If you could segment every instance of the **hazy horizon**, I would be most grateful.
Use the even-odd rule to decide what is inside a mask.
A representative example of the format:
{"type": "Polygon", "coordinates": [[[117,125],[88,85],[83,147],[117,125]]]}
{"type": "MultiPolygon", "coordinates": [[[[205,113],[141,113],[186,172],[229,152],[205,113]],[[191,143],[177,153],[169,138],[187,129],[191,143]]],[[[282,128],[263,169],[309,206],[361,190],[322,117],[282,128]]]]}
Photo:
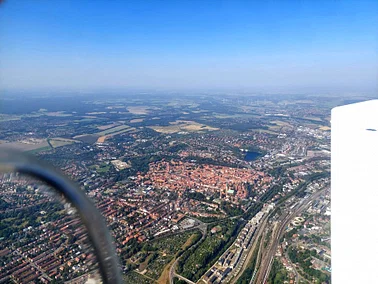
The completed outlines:
{"type": "Polygon", "coordinates": [[[222,2],[179,2],[173,1],[157,2],[116,1],[112,2],[66,1],[41,1],[37,2],[17,1],[5,1],[0,8],[0,90],[24,90],[70,91],[127,90],[132,89],[186,91],[239,91],[267,93],[309,93],[376,94],[378,90],[378,40],[376,28],[378,24],[378,1],[347,1],[339,2],[319,1],[297,2],[293,1],[273,2],[226,1],[222,2]]]}

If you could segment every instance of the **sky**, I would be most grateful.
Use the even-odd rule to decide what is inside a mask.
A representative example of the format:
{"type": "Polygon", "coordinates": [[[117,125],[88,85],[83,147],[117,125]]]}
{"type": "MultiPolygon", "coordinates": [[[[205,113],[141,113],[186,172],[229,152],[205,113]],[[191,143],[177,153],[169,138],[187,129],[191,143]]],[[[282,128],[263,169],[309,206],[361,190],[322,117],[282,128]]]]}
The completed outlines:
{"type": "Polygon", "coordinates": [[[126,88],[190,90],[248,90],[266,92],[363,92],[378,93],[378,1],[219,1],[168,1],[103,1],[97,0],[55,1],[4,0],[0,6],[0,89],[15,90],[49,89],[64,90],[122,89],[126,88]]]}

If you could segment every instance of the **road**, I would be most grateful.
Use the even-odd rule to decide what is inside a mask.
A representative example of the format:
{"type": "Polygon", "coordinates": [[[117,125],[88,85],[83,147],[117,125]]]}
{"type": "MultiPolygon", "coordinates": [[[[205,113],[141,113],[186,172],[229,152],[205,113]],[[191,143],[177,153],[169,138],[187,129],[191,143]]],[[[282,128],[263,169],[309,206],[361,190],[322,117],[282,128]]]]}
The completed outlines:
{"type": "Polygon", "coordinates": [[[41,269],[34,263],[32,259],[28,257],[21,254],[18,250],[14,250],[14,253],[18,254],[20,256],[27,262],[28,262],[28,264],[40,272],[42,276],[49,280],[50,281],[52,281],[52,279],[47,275],[45,271],[41,269]]]}
{"type": "MultiPolygon", "coordinates": [[[[250,261],[257,245],[257,242],[261,235],[264,234],[267,222],[267,216],[264,216],[260,224],[256,230],[256,231],[251,242],[253,242],[252,246],[249,249],[247,256],[238,272],[232,279],[231,283],[233,284],[237,282],[237,281],[249,264],[250,261]]],[[[239,269],[238,268],[237,266],[235,270],[239,269]]]]}
{"type": "MultiPolygon", "coordinates": [[[[175,276],[176,277],[187,282],[187,283],[194,284],[192,281],[176,273],[176,268],[178,261],[180,258],[179,256],[174,262],[171,267],[169,273],[169,280],[170,284],[173,284],[173,280],[175,276]]],[[[193,219],[194,219],[201,224],[195,227],[201,231],[202,235],[201,239],[193,246],[196,246],[202,242],[205,238],[207,234],[207,224],[195,218],[191,217],[193,219]]]]}
{"type": "Polygon", "coordinates": [[[291,264],[292,268],[293,266],[293,271],[295,275],[295,278],[294,283],[301,283],[305,282],[306,283],[311,283],[308,280],[304,279],[301,275],[297,270],[297,269],[294,264],[295,263],[292,263],[288,255],[288,251],[285,252],[285,257],[290,265],[291,264]]]}
{"type": "MultiPolygon", "coordinates": [[[[294,206],[291,211],[285,210],[276,222],[271,235],[270,241],[267,247],[263,248],[264,239],[262,239],[258,253],[258,257],[253,275],[250,284],[255,283],[265,283],[268,277],[278,245],[283,234],[286,228],[293,218],[297,216],[298,214],[309,206],[311,202],[320,196],[326,188],[323,189],[311,195],[309,198],[303,199],[294,206]],[[259,261],[261,262],[259,266],[259,261]]],[[[266,229],[268,223],[267,221],[269,215],[265,216],[258,227],[253,238],[253,243],[249,249],[248,253],[240,263],[242,263],[234,268],[235,272],[230,274],[225,280],[224,278],[225,283],[236,283],[237,279],[240,277],[247,267],[250,261],[257,244],[257,241],[266,229]]],[[[192,281],[180,275],[176,274],[176,268],[179,258],[177,258],[170,268],[169,277],[171,284],[173,284],[173,278],[176,277],[181,279],[189,283],[193,283],[192,281]]],[[[206,224],[202,223],[198,228],[206,230],[206,224]]],[[[206,236],[203,233],[201,240],[206,236]]],[[[200,221],[196,219],[196,221],[200,221]]]]}
{"type": "Polygon", "coordinates": [[[293,208],[293,212],[285,212],[280,218],[278,223],[279,227],[274,229],[272,235],[272,240],[265,253],[260,266],[254,283],[266,283],[268,277],[270,272],[271,266],[273,262],[274,256],[277,250],[280,240],[283,235],[286,228],[293,218],[300,214],[304,210],[309,206],[311,202],[319,197],[327,188],[327,186],[321,190],[313,194],[307,199],[303,199],[293,208]]]}

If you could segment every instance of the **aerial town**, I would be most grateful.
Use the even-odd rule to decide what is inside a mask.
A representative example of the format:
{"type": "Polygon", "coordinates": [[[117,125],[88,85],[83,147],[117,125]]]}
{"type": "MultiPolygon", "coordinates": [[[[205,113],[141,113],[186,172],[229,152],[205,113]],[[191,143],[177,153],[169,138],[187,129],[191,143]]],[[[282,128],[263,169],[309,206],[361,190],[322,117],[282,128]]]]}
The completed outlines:
{"type": "MultiPolygon", "coordinates": [[[[174,96],[161,94],[153,96],[111,95],[105,97],[59,97],[40,99],[37,104],[31,96],[27,104],[21,102],[24,98],[5,100],[0,119],[0,151],[13,148],[51,164],[77,183],[102,213],[112,234],[125,282],[134,283],[330,283],[331,267],[330,232],[330,109],[346,101],[335,97],[321,100],[311,96],[287,96],[229,95],[174,96]]],[[[2,174],[0,185],[0,283],[80,283],[99,278],[96,256],[93,252],[84,227],[74,207],[41,181],[11,172],[2,174]]]]}

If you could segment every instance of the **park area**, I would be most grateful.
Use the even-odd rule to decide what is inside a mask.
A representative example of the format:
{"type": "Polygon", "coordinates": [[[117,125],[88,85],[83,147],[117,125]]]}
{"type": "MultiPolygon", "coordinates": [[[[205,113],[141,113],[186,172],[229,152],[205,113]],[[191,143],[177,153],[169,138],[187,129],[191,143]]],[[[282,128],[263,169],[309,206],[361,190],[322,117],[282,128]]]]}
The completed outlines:
{"type": "Polygon", "coordinates": [[[145,244],[140,251],[130,258],[130,262],[137,268],[135,270],[127,274],[126,276],[129,281],[136,278],[141,278],[145,282],[129,282],[132,283],[159,283],[163,284],[168,283],[169,277],[169,270],[175,259],[180,255],[188,248],[195,243],[201,238],[201,233],[198,231],[191,231],[157,239],[145,244]]]}

